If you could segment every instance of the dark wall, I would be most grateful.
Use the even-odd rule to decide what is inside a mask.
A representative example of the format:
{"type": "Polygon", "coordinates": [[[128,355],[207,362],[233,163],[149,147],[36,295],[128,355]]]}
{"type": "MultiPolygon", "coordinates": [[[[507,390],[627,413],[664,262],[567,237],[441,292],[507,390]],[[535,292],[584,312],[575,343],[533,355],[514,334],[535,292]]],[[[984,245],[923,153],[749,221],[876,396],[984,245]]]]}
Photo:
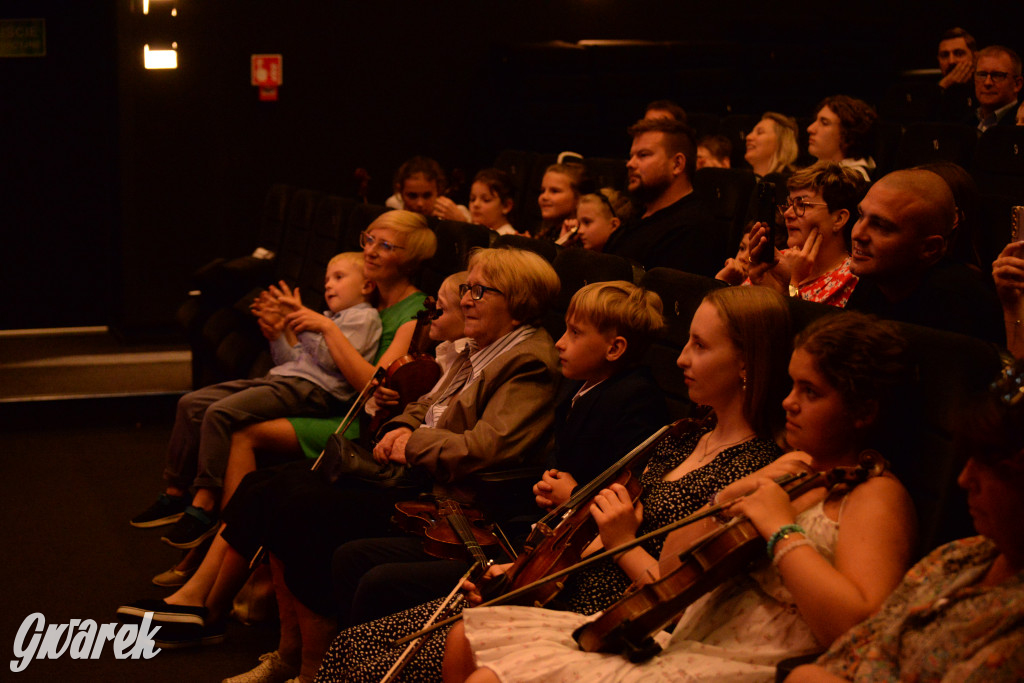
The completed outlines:
{"type": "Polygon", "coordinates": [[[1019,25],[1019,3],[1005,3],[1008,10],[971,20],[950,2],[858,2],[854,11],[834,10],[829,17],[816,3],[784,2],[753,9],[748,2],[701,3],[640,0],[459,0],[441,3],[410,2],[179,0],[177,18],[169,15],[170,4],[154,3],[149,17],[133,10],[132,0],[103,3],[16,0],[0,9],[5,17],[47,16],[49,55],[41,60],[0,60],[0,142],[4,291],[0,327],[113,324],[128,334],[173,330],[173,313],[189,287],[189,274],[214,256],[243,254],[251,248],[261,197],[274,181],[352,195],[352,170],[363,166],[372,174],[371,201],[384,201],[394,167],[411,154],[426,154],[471,173],[509,146],[613,156],[628,149],[623,129],[649,99],[672,97],[694,110],[758,112],[773,106],[802,116],[825,93],[844,91],[871,99],[898,67],[934,67],[935,35],[954,22],[971,26],[983,42],[1014,41],[1010,31],[1019,25]],[[278,102],[261,103],[249,81],[249,55],[264,52],[284,54],[284,82],[278,102]],[[178,42],[179,68],[173,71],[144,71],[141,45],[178,42]],[[673,41],[673,45],[580,50],[576,45],[536,46],[543,41],[584,39],[673,41]]]}
{"type": "Polygon", "coordinates": [[[47,56],[40,58],[0,58],[0,292],[0,328],[22,328],[98,324],[107,317],[111,304],[114,232],[118,220],[116,188],[116,17],[113,3],[85,3],[39,0],[32,2],[13,0],[0,4],[0,18],[46,18],[47,56]]]}

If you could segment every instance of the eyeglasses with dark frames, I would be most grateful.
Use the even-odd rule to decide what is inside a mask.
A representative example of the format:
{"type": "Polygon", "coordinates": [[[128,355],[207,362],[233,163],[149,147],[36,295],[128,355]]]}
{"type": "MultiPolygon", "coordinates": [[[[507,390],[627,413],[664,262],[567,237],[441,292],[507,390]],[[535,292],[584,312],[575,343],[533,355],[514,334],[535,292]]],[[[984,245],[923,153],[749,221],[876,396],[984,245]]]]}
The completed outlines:
{"type": "Polygon", "coordinates": [[[974,71],[974,79],[980,82],[984,82],[987,78],[991,78],[994,84],[999,84],[1006,80],[1010,73],[1003,71],[974,71]]]}
{"type": "Polygon", "coordinates": [[[482,299],[485,292],[489,291],[503,296],[503,292],[495,288],[478,284],[468,285],[470,284],[460,284],[459,289],[460,297],[464,297],[468,291],[470,294],[472,299],[478,301],[482,299]]]}
{"type": "Polygon", "coordinates": [[[776,205],[780,214],[784,215],[786,211],[792,208],[796,216],[800,217],[804,216],[807,207],[814,206],[827,206],[827,203],[821,202],[811,202],[804,200],[801,196],[794,199],[789,200],[785,203],[776,205]]]}
{"type": "Polygon", "coordinates": [[[377,245],[384,253],[390,253],[397,249],[405,249],[405,247],[374,237],[366,232],[361,232],[359,236],[359,243],[361,248],[371,247],[377,245]]]}

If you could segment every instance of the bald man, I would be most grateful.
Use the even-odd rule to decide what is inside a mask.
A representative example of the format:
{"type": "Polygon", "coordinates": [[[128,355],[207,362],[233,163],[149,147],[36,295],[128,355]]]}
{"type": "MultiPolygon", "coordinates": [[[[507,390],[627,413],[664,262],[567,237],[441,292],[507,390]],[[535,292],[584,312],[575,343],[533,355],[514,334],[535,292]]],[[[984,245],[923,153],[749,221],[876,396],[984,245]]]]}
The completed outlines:
{"type": "Polygon", "coordinates": [[[980,274],[961,264],[944,259],[956,219],[956,209],[952,193],[941,177],[929,171],[913,169],[893,172],[880,179],[867,193],[859,206],[859,217],[852,229],[851,271],[861,279],[847,306],[873,313],[882,317],[972,335],[997,343],[1003,343],[1002,316],[991,283],[986,283],[980,274]]]}

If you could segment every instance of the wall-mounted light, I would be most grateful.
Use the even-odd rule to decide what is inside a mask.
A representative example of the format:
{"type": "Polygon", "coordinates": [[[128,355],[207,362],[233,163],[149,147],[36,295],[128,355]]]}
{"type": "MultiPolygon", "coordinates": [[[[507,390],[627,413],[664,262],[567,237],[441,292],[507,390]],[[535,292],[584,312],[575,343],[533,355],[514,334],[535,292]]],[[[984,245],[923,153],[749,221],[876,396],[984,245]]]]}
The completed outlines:
{"type": "MultiPolygon", "coordinates": [[[[141,7],[143,15],[148,15],[150,7],[151,2],[155,4],[162,3],[160,2],[166,3],[173,0],[141,0],[141,7]]],[[[176,16],[176,8],[172,8],[171,12],[171,16],[176,16]]]]}
{"type": "Polygon", "coordinates": [[[178,65],[177,62],[176,41],[169,50],[151,50],[148,44],[144,44],[144,64],[146,69],[176,69],[178,65]]]}

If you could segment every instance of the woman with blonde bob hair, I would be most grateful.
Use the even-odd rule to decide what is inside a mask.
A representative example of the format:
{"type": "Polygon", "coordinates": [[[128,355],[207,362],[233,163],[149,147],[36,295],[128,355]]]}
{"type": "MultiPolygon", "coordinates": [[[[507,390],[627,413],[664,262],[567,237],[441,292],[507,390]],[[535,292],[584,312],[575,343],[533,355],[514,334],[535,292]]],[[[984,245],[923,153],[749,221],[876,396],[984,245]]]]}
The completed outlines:
{"type": "MultiPolygon", "coordinates": [[[[402,414],[383,425],[371,456],[385,472],[400,466],[415,474],[400,487],[370,487],[361,479],[343,474],[332,484],[307,468],[283,468],[272,474],[251,473],[225,512],[226,525],[222,537],[237,555],[248,558],[261,543],[269,553],[281,618],[281,635],[277,652],[267,656],[311,680],[336,630],[330,568],[333,550],[347,541],[389,534],[393,503],[421,491],[471,504],[478,495],[476,473],[539,464],[554,438],[554,399],[559,375],[557,355],[549,333],[533,325],[558,293],[559,281],[554,269],[539,255],[516,249],[481,249],[470,256],[466,280],[459,288],[469,344],[431,392],[408,405],[402,414]]],[[[255,669],[258,676],[267,668],[266,660],[255,669]]]]}

